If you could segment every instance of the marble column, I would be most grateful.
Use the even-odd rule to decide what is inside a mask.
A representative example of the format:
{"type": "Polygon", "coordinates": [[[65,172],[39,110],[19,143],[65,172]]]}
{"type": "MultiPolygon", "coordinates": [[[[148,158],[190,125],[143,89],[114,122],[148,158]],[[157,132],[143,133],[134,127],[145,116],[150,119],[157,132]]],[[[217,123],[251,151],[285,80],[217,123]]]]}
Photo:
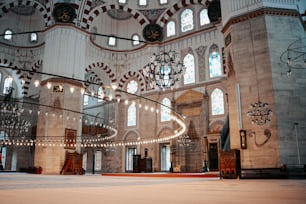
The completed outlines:
{"type": "Polygon", "coordinates": [[[80,152],[81,120],[80,122],[83,97],[81,93],[82,83],[72,79],[83,79],[84,75],[86,47],[86,35],[76,28],[69,26],[57,25],[49,30],[46,35],[44,55],[42,72],[52,74],[50,75],[43,75],[41,84],[40,101],[44,106],[40,106],[40,114],[38,115],[37,132],[37,138],[35,153],[35,166],[42,166],[42,174],[59,174],[64,164],[66,151],[71,152],[80,152]],[[56,76],[63,76],[66,78],[60,77],[53,77],[56,76]]]}

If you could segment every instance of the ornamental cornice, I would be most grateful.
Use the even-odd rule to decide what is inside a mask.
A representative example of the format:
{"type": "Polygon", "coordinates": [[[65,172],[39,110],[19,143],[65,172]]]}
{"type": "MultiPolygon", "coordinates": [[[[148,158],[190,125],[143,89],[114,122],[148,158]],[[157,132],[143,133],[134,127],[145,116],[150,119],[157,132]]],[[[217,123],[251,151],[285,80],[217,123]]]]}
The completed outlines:
{"type": "Polygon", "coordinates": [[[248,19],[255,18],[261,16],[267,15],[284,16],[293,16],[298,17],[301,15],[295,10],[289,9],[271,8],[262,8],[248,13],[238,16],[232,18],[224,25],[222,30],[220,31],[223,33],[225,33],[231,26],[231,25],[245,21],[250,20],[248,19]]]}

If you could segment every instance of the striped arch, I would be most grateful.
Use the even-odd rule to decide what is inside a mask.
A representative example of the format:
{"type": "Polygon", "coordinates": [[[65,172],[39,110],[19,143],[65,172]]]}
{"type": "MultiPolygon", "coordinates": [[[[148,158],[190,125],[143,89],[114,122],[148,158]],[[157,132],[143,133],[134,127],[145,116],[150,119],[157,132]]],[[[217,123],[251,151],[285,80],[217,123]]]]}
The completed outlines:
{"type": "MultiPolygon", "coordinates": [[[[142,74],[140,72],[130,71],[123,75],[123,76],[120,80],[118,86],[119,89],[123,90],[124,86],[128,80],[132,77],[133,77],[137,78],[140,86],[140,90],[141,92],[145,91],[145,87],[146,87],[145,85],[146,83],[144,79],[142,74]]],[[[121,95],[120,96],[120,91],[116,91],[116,97],[120,97],[121,95]]]]}
{"type": "MultiPolygon", "coordinates": [[[[102,80],[92,69],[97,68],[98,68],[102,70],[107,74],[109,78],[111,83],[115,83],[117,81],[115,75],[111,69],[105,64],[101,62],[96,62],[98,63],[93,63],[87,67],[85,69],[86,74],[89,74],[89,78],[87,78],[87,82],[91,82],[98,83],[102,85],[103,85],[102,80]]],[[[87,88],[88,87],[90,83],[85,83],[85,88],[87,88]]]]}
{"type": "Polygon", "coordinates": [[[103,87],[104,84],[103,83],[101,79],[95,72],[96,71],[90,71],[89,74],[88,72],[85,80],[87,81],[84,84],[85,91],[86,90],[88,90],[88,86],[89,87],[91,83],[99,84],[103,87]]]}
{"type": "MultiPolygon", "coordinates": [[[[20,80],[20,84],[17,83],[17,79],[20,79],[20,74],[21,76],[22,74],[20,70],[19,71],[17,66],[14,66],[13,62],[10,61],[6,59],[0,59],[0,65],[4,67],[6,67],[12,71],[7,71],[10,73],[11,73],[13,78],[14,78],[18,91],[18,95],[20,95],[17,97],[23,97],[23,92],[24,92],[23,90],[22,81],[20,80]]],[[[2,67],[1,68],[2,70],[2,67]]]]}
{"type": "Polygon", "coordinates": [[[182,8],[186,7],[190,5],[199,4],[205,5],[207,7],[209,6],[210,2],[209,0],[182,0],[177,3],[176,3],[171,7],[164,12],[164,16],[163,14],[157,21],[157,25],[158,24],[162,27],[164,27],[172,16],[182,8]]]}
{"type": "Polygon", "coordinates": [[[149,22],[143,14],[139,12],[125,6],[126,5],[110,4],[104,4],[95,8],[91,10],[90,11],[92,4],[93,0],[87,0],[86,3],[85,7],[84,5],[83,17],[80,24],[82,28],[87,29],[89,29],[94,19],[94,18],[98,17],[101,13],[104,13],[108,11],[113,9],[117,9],[125,11],[131,14],[134,19],[138,20],[138,21],[141,26],[145,24],[145,23],[149,23],[149,22]]]}
{"type": "Polygon", "coordinates": [[[1,5],[0,6],[0,18],[4,16],[3,15],[4,13],[8,13],[10,9],[11,8],[22,5],[31,6],[33,7],[41,13],[44,19],[46,28],[49,24],[50,26],[52,22],[51,13],[51,5],[49,0],[46,0],[46,6],[42,5],[39,1],[27,0],[15,0],[8,3],[1,5]]]}
{"type": "Polygon", "coordinates": [[[31,71],[34,71],[32,72],[28,72],[19,70],[16,72],[19,77],[20,81],[24,81],[23,88],[23,94],[25,97],[28,93],[29,87],[31,83],[31,81],[34,75],[42,66],[43,61],[42,60],[38,60],[38,61],[34,63],[35,64],[31,67],[31,71]]]}

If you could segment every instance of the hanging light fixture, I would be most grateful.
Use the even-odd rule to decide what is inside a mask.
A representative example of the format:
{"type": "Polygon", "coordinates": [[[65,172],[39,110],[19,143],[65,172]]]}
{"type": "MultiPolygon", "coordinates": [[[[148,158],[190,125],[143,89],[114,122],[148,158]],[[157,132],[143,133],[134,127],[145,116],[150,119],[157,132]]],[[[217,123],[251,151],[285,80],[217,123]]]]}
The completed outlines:
{"type": "Polygon", "coordinates": [[[13,92],[13,88],[11,86],[8,90],[8,92],[5,97],[3,102],[0,107],[0,130],[6,133],[8,137],[13,137],[17,138],[23,136],[27,132],[31,125],[31,122],[27,120],[22,117],[22,112],[23,114],[24,110],[19,104],[12,100],[11,96],[13,92]]]}
{"type": "Polygon", "coordinates": [[[255,71],[255,75],[257,90],[257,102],[255,102],[250,105],[250,109],[247,113],[247,116],[251,118],[252,124],[259,125],[263,125],[270,122],[270,118],[272,114],[272,110],[269,108],[269,104],[265,102],[261,102],[259,92],[258,81],[257,76],[258,70],[257,72],[257,67],[255,58],[254,45],[254,41],[252,33],[253,33],[252,30],[251,20],[249,17],[250,36],[251,40],[252,52],[253,59],[255,71]]]}
{"type": "Polygon", "coordinates": [[[173,88],[180,79],[185,72],[186,68],[183,63],[177,60],[177,54],[174,50],[170,50],[167,52],[163,50],[161,50],[158,54],[154,53],[149,63],[145,66],[144,65],[143,71],[144,75],[149,79],[149,84],[151,88],[153,88],[158,87],[158,88],[163,90],[169,88],[173,88]]]}
{"type": "Polygon", "coordinates": [[[270,122],[270,117],[272,114],[272,110],[270,110],[269,105],[268,103],[264,103],[260,101],[254,103],[252,103],[250,107],[250,109],[247,113],[247,117],[248,116],[251,118],[252,124],[261,125],[263,125],[270,122]]]}
{"type": "Polygon", "coordinates": [[[292,74],[292,69],[306,69],[306,42],[305,44],[306,38],[300,38],[300,39],[293,41],[281,55],[280,57],[280,61],[284,64],[286,64],[288,68],[287,75],[288,78],[290,78],[292,74]]]}

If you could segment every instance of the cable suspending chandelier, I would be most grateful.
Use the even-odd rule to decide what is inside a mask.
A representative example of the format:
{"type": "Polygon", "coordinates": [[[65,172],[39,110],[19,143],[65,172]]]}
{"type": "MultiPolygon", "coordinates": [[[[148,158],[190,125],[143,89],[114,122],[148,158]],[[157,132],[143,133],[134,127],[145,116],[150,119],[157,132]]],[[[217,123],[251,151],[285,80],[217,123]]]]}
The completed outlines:
{"type": "Polygon", "coordinates": [[[145,66],[144,65],[143,71],[144,75],[149,79],[149,84],[151,88],[153,88],[157,87],[162,90],[170,88],[173,89],[178,81],[179,81],[184,74],[186,70],[186,68],[183,63],[178,60],[177,59],[177,54],[174,50],[170,50],[167,52],[163,50],[160,50],[159,54],[154,53],[149,63],[145,66]]]}
{"type": "Polygon", "coordinates": [[[300,38],[300,39],[293,41],[281,55],[280,57],[280,61],[284,64],[286,64],[288,68],[287,75],[288,77],[292,77],[291,76],[292,69],[306,69],[306,38],[300,38]]]}

